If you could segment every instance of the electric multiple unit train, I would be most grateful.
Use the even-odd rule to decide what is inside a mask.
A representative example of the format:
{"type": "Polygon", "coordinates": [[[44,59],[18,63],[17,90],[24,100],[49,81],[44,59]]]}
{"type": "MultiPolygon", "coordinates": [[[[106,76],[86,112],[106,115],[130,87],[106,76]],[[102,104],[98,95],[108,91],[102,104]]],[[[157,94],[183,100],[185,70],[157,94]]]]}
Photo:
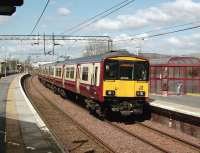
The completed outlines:
{"type": "Polygon", "coordinates": [[[149,106],[147,101],[149,94],[149,62],[145,59],[129,53],[126,51],[111,51],[101,55],[91,56],[74,59],[70,59],[66,61],[43,65],[40,67],[39,74],[39,79],[46,85],[64,97],[68,95],[73,95],[77,97],[84,97],[87,108],[92,112],[97,114],[102,115],[108,112],[117,112],[123,115],[129,115],[133,114],[142,115],[150,111],[148,110],[149,106]]]}

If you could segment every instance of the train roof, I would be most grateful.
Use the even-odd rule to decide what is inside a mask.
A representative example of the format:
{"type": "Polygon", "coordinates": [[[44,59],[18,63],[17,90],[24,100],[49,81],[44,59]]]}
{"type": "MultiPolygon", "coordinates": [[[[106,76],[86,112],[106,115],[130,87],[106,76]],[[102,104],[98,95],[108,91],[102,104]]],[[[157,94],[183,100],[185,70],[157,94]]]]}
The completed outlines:
{"type": "Polygon", "coordinates": [[[111,52],[107,52],[103,54],[99,55],[90,56],[84,57],[73,59],[68,60],[62,63],[63,64],[74,64],[78,63],[93,62],[99,62],[105,59],[110,57],[125,56],[130,56],[139,58],[144,59],[144,58],[136,56],[137,55],[132,54],[127,51],[109,51],[111,52]]]}

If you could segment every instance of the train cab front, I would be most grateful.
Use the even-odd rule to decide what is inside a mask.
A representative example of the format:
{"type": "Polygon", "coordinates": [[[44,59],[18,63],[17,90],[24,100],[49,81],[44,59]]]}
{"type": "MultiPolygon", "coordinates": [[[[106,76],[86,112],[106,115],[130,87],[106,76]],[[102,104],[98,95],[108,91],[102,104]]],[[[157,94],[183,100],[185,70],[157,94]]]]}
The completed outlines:
{"type": "Polygon", "coordinates": [[[144,109],[147,104],[146,99],[148,98],[149,94],[149,83],[148,85],[149,79],[149,62],[146,60],[140,58],[134,57],[115,57],[107,59],[104,62],[104,74],[103,89],[104,103],[111,111],[120,113],[123,115],[128,115],[135,114],[140,115],[144,113],[145,109],[144,109]]]}

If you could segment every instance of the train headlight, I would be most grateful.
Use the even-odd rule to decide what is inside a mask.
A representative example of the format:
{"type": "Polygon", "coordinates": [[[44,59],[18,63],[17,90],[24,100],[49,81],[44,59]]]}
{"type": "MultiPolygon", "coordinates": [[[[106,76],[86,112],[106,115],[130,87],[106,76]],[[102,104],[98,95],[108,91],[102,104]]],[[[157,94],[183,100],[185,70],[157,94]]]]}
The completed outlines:
{"type": "Polygon", "coordinates": [[[106,93],[106,95],[111,96],[115,96],[115,91],[113,90],[107,90],[106,93]]]}
{"type": "Polygon", "coordinates": [[[136,91],[136,96],[145,96],[145,92],[143,91],[136,91]]]}

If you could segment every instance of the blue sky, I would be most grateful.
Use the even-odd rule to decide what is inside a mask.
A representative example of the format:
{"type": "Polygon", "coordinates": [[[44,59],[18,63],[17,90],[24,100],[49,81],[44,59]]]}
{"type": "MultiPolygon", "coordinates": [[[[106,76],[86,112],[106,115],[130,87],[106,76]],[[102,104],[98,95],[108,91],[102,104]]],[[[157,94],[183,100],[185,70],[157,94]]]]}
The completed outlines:
{"type": "MultiPolygon", "coordinates": [[[[104,10],[109,8],[116,4],[122,2],[122,0],[114,0],[110,1],[106,0],[97,1],[91,0],[75,0],[71,1],[61,0],[51,0],[50,4],[47,9],[38,27],[35,32],[35,33],[39,32],[42,33],[46,32],[51,34],[53,32],[58,34],[64,31],[64,30],[73,26],[88,18],[93,16],[100,12],[104,11],[104,10]],[[65,8],[70,11],[68,15],[62,15],[58,13],[59,8],[65,8]]],[[[0,32],[7,34],[29,34],[31,31],[35,23],[46,3],[46,0],[25,0],[23,7],[17,7],[17,11],[14,16],[8,17],[6,23],[1,23],[1,27],[0,32]]],[[[148,8],[150,6],[155,6],[167,0],[138,0],[117,12],[108,17],[114,17],[121,14],[125,14],[134,13],[136,10],[148,8]]]]}
{"type": "MultiPolygon", "coordinates": [[[[149,35],[144,32],[154,29],[158,29],[163,27],[192,22],[196,22],[190,26],[200,24],[200,0],[136,0],[135,2],[90,26],[75,34],[76,35],[110,35],[114,40],[125,39],[136,33],[140,33],[143,35],[149,35]]],[[[92,16],[123,1],[121,0],[72,0],[51,0],[49,5],[42,19],[34,33],[44,34],[43,33],[51,34],[53,33],[58,34],[92,16]]],[[[199,53],[200,48],[198,43],[200,39],[199,29],[185,32],[142,41],[129,41],[117,43],[113,43],[116,48],[125,48],[133,52],[140,46],[144,52],[151,52],[172,54],[177,55],[195,53],[199,53]]],[[[31,31],[34,25],[46,3],[46,0],[25,0],[23,7],[18,7],[16,13],[10,17],[6,17],[0,16],[0,34],[30,34],[31,31]]],[[[23,45],[18,42],[0,42],[1,46],[0,50],[4,50],[10,54],[23,50],[18,46],[23,45]]],[[[75,57],[80,56],[84,48],[80,49],[81,44],[75,44],[67,51],[75,57]]],[[[58,47],[58,54],[62,55],[65,51],[74,42],[62,42],[64,47],[58,47]]],[[[38,48],[31,46],[31,43],[21,42],[25,44],[23,48],[24,50],[41,51],[42,46],[38,48]]],[[[7,56],[9,55],[4,55],[0,54],[0,56],[7,56]]]]}

